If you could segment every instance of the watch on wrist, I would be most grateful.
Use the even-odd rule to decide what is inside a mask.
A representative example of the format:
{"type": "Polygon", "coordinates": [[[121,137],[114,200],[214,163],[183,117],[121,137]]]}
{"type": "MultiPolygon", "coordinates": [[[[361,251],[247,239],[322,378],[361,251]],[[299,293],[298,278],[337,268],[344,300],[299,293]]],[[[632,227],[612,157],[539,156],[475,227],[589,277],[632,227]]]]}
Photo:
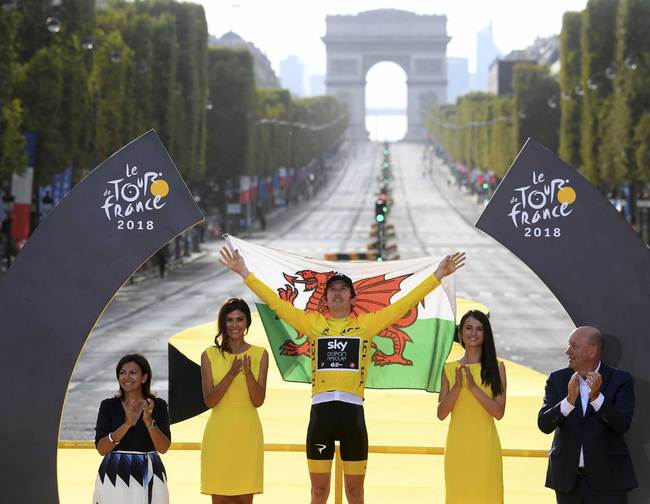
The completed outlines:
{"type": "Polygon", "coordinates": [[[156,423],[154,419],[152,419],[151,423],[148,425],[147,426],[148,430],[149,429],[157,427],[156,423]]]}

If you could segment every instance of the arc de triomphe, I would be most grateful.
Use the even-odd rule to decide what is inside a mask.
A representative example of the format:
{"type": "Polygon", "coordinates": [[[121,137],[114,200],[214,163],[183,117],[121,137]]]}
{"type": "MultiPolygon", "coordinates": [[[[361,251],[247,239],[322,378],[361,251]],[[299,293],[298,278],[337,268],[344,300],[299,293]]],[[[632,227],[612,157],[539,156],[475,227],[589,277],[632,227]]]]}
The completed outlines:
{"type": "Polygon", "coordinates": [[[326,34],[323,38],[327,53],[327,70],[326,81],[327,93],[348,104],[350,113],[348,137],[357,140],[369,138],[365,125],[365,94],[366,76],[371,67],[377,63],[387,61],[397,63],[407,75],[407,109],[408,127],[405,140],[420,140],[426,137],[426,129],[423,123],[423,111],[434,103],[445,103],[447,89],[446,48],[450,39],[446,32],[447,16],[427,15],[418,15],[410,12],[392,9],[381,9],[360,13],[356,15],[326,16],[326,34]]]}

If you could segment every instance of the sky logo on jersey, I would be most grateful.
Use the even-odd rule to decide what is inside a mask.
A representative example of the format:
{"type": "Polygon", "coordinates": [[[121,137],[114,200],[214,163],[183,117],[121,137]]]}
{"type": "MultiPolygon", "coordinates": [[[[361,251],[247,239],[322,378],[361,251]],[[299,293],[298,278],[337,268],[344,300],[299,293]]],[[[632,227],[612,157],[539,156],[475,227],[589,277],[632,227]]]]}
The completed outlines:
{"type": "Polygon", "coordinates": [[[328,341],[327,346],[328,350],[338,350],[342,352],[344,352],[346,347],[348,343],[337,339],[335,339],[331,341],[328,341]]]}
{"type": "Polygon", "coordinates": [[[360,350],[360,339],[355,337],[347,337],[343,338],[337,337],[320,337],[317,342],[318,370],[340,370],[353,371],[359,368],[360,350]]]}

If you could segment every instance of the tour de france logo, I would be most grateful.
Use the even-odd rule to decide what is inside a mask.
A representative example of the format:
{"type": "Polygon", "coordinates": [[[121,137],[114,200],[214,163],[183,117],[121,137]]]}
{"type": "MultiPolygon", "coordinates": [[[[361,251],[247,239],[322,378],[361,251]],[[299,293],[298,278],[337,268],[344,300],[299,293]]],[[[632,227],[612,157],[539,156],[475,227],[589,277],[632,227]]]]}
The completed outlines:
{"type": "Polygon", "coordinates": [[[562,236],[561,221],[570,215],[575,210],[573,206],[577,198],[576,192],[569,184],[569,179],[559,178],[547,180],[544,173],[537,173],[533,171],[531,184],[514,189],[514,194],[510,201],[511,209],[508,215],[516,229],[521,229],[524,238],[557,238],[562,236]]]}
{"type": "Polygon", "coordinates": [[[163,173],[151,171],[140,173],[138,167],[127,164],[125,168],[125,177],[107,181],[107,187],[103,193],[104,203],[101,208],[109,222],[114,223],[117,230],[123,230],[150,231],[155,229],[155,221],[151,219],[151,214],[163,208],[166,203],[165,199],[170,191],[169,185],[162,177],[163,173]]]}

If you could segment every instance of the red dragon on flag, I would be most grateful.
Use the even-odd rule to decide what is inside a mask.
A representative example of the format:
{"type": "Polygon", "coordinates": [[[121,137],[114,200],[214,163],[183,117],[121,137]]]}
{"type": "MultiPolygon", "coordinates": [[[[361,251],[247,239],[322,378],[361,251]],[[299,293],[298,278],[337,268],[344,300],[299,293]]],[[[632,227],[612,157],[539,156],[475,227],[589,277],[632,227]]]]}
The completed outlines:
{"type": "MultiPolygon", "coordinates": [[[[352,308],[352,314],[356,315],[376,311],[390,304],[391,298],[401,290],[401,283],[412,274],[398,276],[388,279],[382,274],[357,281],[353,283],[356,294],[355,302],[352,308]]],[[[304,292],[313,292],[305,306],[305,312],[319,312],[327,317],[329,313],[327,306],[325,294],[325,286],[327,281],[335,272],[318,272],[311,270],[296,271],[295,275],[283,274],[288,283],[277,289],[278,295],[293,305],[299,294],[296,284],[304,285],[304,292]]],[[[415,322],[418,316],[417,307],[413,307],[400,319],[393,325],[381,331],[378,335],[392,340],[393,348],[393,354],[388,355],[377,348],[373,342],[372,346],[375,350],[372,357],[372,361],[379,366],[398,364],[406,366],[413,366],[412,361],[404,357],[404,351],[408,343],[412,341],[409,335],[402,330],[415,322]]],[[[306,340],[298,344],[291,340],[285,340],[280,348],[282,355],[310,355],[309,348],[309,342],[306,340]]],[[[298,341],[306,336],[298,333],[297,337],[298,341]]]]}

